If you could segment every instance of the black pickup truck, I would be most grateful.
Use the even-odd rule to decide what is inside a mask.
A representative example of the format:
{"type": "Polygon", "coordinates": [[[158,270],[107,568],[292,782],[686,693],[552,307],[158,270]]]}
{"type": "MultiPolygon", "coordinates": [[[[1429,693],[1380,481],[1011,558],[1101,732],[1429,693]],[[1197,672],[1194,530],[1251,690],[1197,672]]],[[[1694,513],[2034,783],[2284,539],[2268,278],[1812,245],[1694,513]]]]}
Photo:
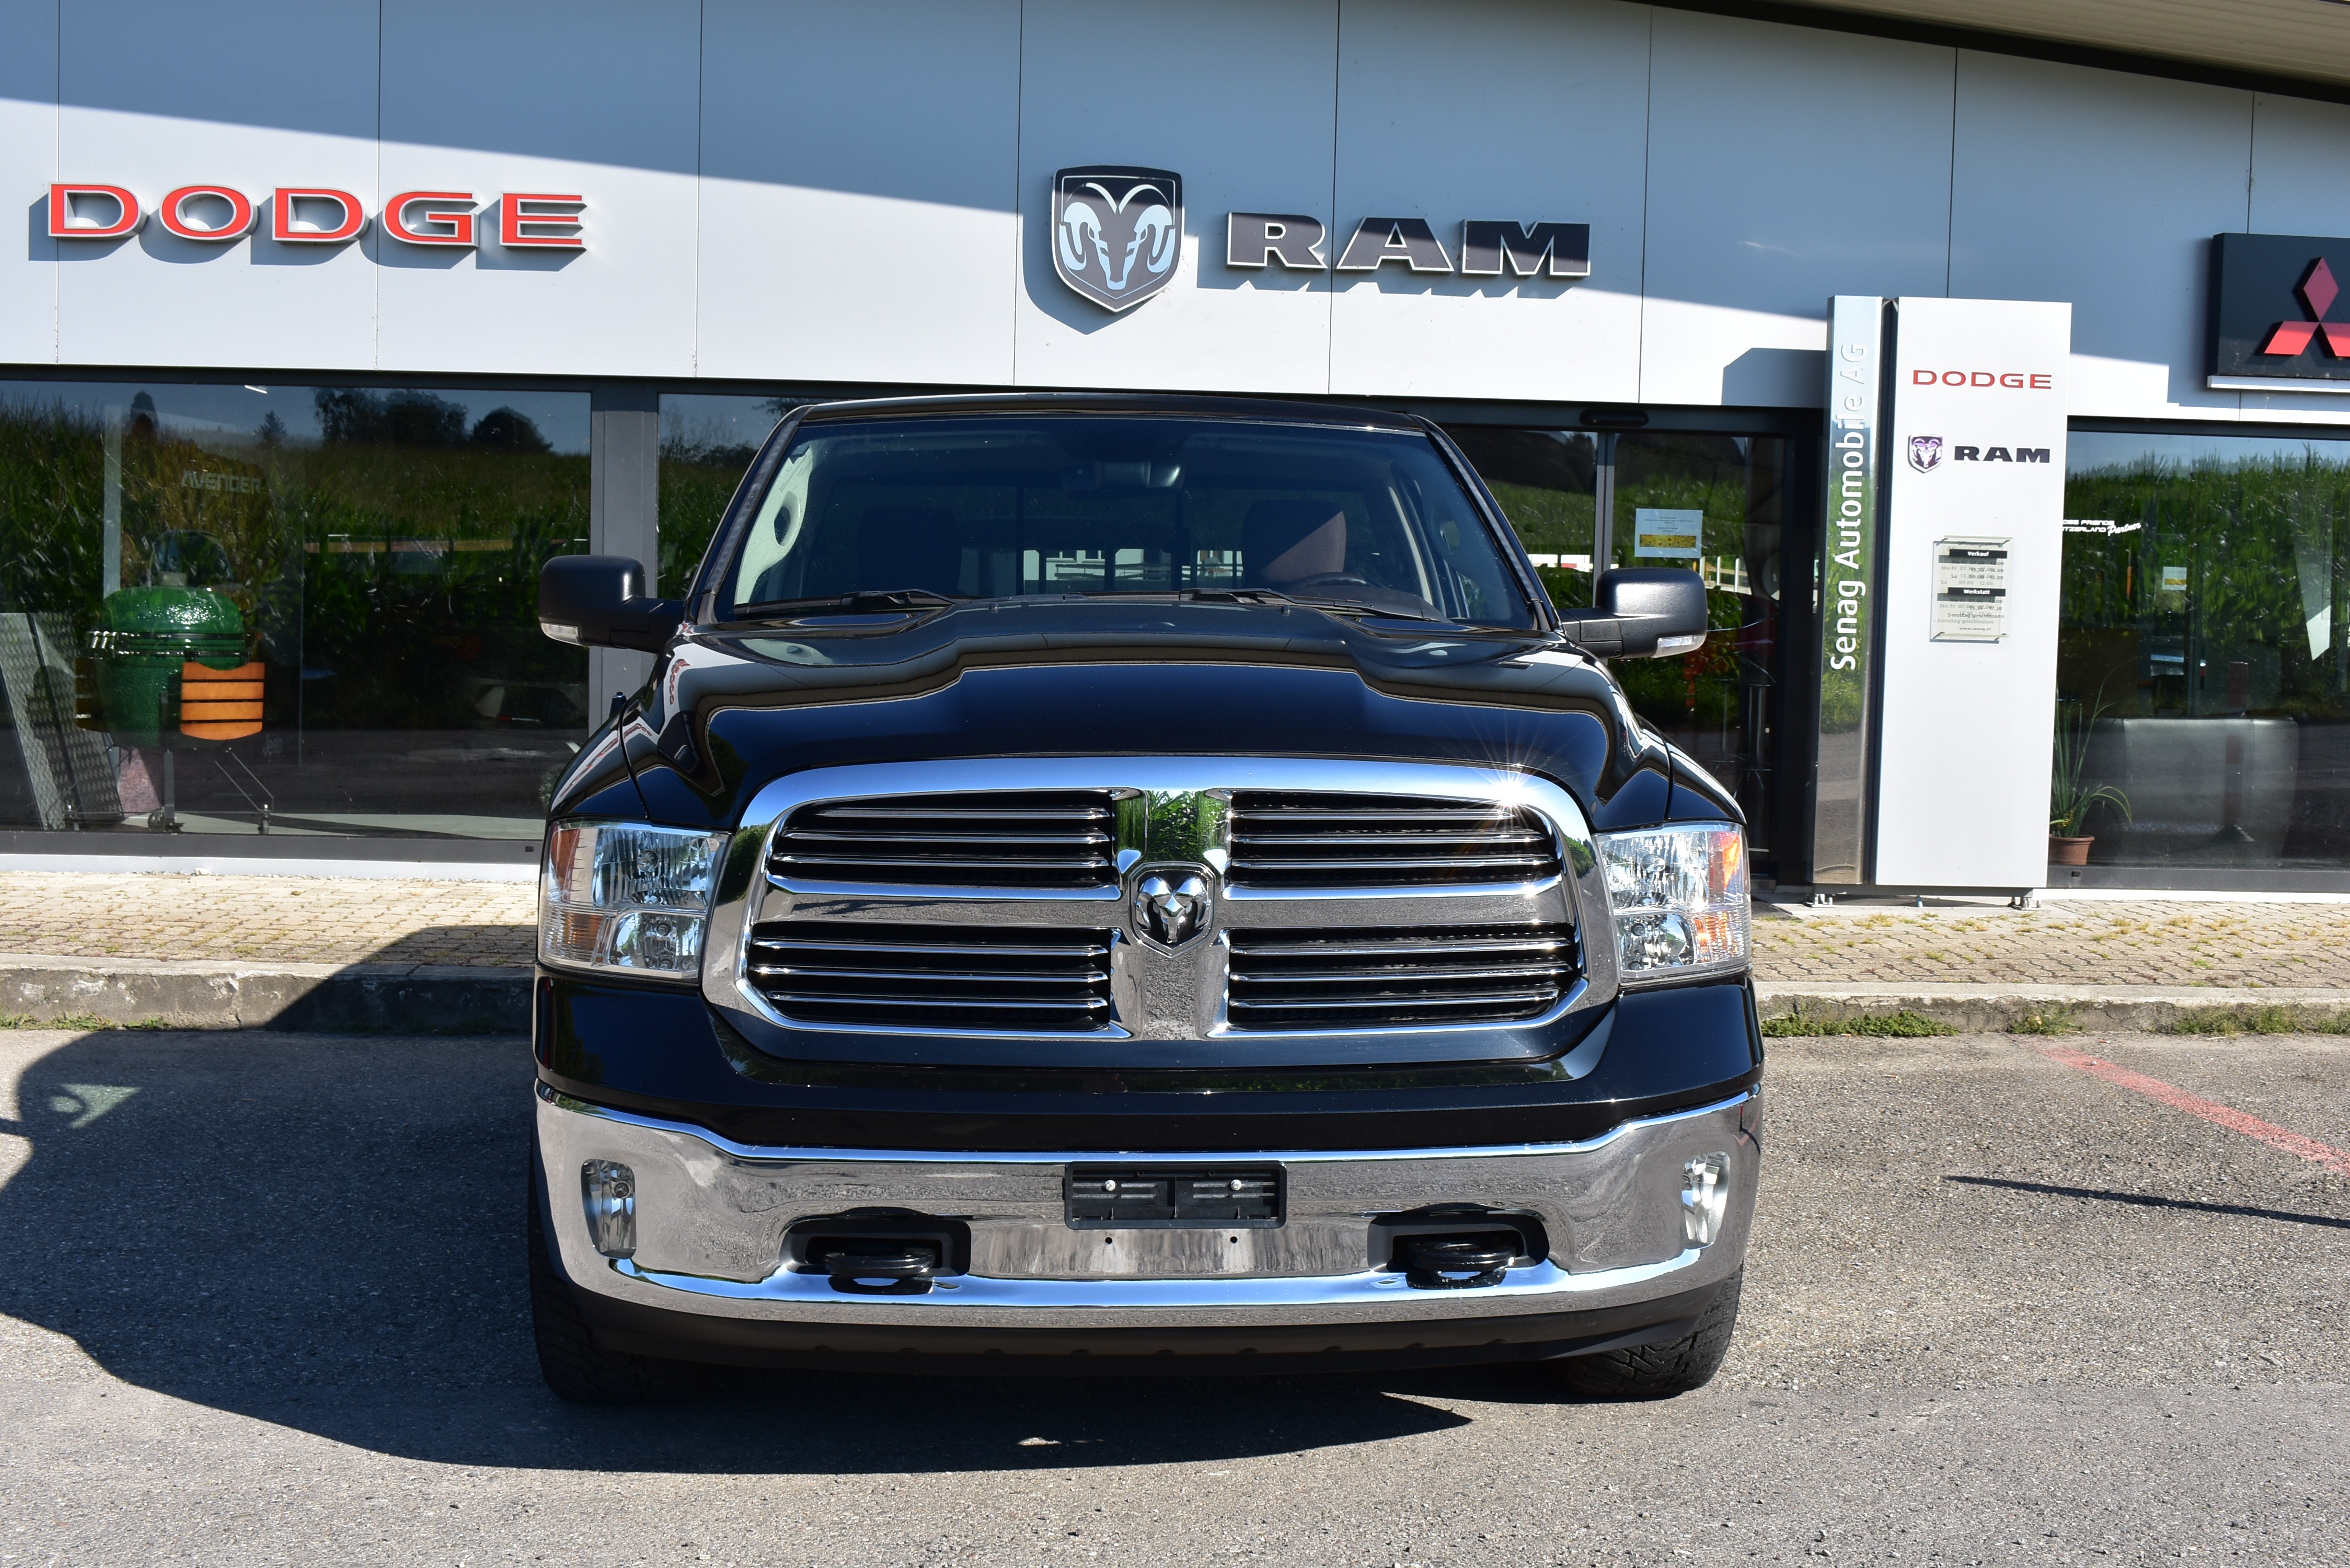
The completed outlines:
{"type": "Polygon", "coordinates": [[[548,636],[659,654],[654,677],[586,747],[555,794],[541,892],[529,1257],[541,1366],[558,1395],[595,1402],[673,1397],[722,1364],[933,1370],[1225,1370],[1538,1360],[1583,1395],[1656,1397],[1702,1385],[1730,1343],[1756,1183],[1762,1050],[1751,992],[1745,838],[1732,796],[1638,722],[1603,659],[1694,649],[1706,635],[1703,585],[1685,571],[1603,572],[1592,609],[1555,609],[1485,485],[1436,426],[1375,409],[1173,397],[1007,395],[816,404],[786,416],[756,456],[682,600],[649,598],[637,562],[582,556],[550,562],[539,595],[548,636]]]}

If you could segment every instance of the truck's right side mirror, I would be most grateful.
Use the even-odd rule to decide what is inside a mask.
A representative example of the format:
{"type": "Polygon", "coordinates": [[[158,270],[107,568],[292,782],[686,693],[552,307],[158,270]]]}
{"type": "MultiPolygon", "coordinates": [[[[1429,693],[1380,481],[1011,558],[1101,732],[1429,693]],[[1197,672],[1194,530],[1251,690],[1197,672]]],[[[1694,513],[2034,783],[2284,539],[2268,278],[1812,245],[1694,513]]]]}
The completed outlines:
{"type": "Polygon", "coordinates": [[[644,592],[645,574],[640,563],[626,557],[604,556],[563,556],[551,558],[543,566],[538,597],[538,615],[543,633],[556,640],[588,647],[605,647],[661,652],[683,618],[681,602],[648,597],[644,592]]]}
{"type": "Polygon", "coordinates": [[[1708,632],[1709,612],[1705,586],[1697,573],[1677,568],[1617,568],[1598,574],[1592,608],[1558,611],[1562,632],[1589,653],[1602,657],[1658,657],[1689,652],[1702,644],[1708,632]]]}

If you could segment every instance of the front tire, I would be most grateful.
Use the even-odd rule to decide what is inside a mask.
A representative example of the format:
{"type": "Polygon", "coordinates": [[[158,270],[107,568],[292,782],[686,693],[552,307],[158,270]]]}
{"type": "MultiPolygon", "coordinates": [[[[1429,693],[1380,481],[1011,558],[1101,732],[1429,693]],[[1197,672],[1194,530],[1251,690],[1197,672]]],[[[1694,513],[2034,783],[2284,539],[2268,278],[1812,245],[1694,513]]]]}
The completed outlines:
{"type": "Polygon", "coordinates": [[[542,1375],[551,1392],[569,1402],[596,1405],[625,1405],[669,1402],[693,1397],[707,1390],[707,1372],[695,1365],[608,1350],[598,1345],[566,1280],[555,1265],[550,1255],[537,1151],[534,1146],[526,1190],[528,1268],[534,1334],[542,1375]]]}
{"type": "Polygon", "coordinates": [[[1721,1285],[1689,1335],[1667,1344],[1631,1347],[1570,1358],[1558,1364],[1559,1376],[1570,1391],[1586,1398],[1622,1401],[1668,1398],[1702,1387],[1715,1376],[1725,1358],[1732,1338],[1742,1283],[1742,1269],[1721,1285]]]}

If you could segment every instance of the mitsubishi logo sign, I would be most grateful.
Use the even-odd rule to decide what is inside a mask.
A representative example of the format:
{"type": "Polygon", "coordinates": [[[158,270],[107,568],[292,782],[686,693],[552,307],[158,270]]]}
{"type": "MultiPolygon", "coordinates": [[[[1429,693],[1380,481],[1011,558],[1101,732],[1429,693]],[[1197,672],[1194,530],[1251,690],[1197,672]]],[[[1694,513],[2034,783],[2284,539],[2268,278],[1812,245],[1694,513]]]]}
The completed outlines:
{"type": "Polygon", "coordinates": [[[2231,233],[2213,236],[2206,358],[2207,385],[2215,389],[2272,389],[2294,382],[2350,382],[2350,322],[2327,319],[2343,299],[2343,278],[2350,275],[2350,239],[2231,233]]]}
{"type": "Polygon", "coordinates": [[[2308,314],[2308,320],[2279,322],[2260,351],[2263,356],[2297,356],[2308,348],[2314,337],[2321,334],[2329,356],[2339,358],[2350,358],[2350,324],[2327,323],[2324,318],[2340,292],[2327,263],[2322,255],[2312,262],[2295,289],[2295,296],[2308,314]]]}

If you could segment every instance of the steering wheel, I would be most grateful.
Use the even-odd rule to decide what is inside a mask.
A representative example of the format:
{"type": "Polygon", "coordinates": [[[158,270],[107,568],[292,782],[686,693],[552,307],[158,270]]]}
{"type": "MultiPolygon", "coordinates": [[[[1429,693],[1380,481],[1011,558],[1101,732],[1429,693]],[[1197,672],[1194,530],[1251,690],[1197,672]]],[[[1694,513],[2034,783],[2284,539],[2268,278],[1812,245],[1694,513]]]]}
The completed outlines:
{"type": "Polygon", "coordinates": [[[1295,579],[1283,586],[1284,590],[1336,586],[1375,587],[1367,579],[1348,573],[1326,573],[1295,579]]]}

